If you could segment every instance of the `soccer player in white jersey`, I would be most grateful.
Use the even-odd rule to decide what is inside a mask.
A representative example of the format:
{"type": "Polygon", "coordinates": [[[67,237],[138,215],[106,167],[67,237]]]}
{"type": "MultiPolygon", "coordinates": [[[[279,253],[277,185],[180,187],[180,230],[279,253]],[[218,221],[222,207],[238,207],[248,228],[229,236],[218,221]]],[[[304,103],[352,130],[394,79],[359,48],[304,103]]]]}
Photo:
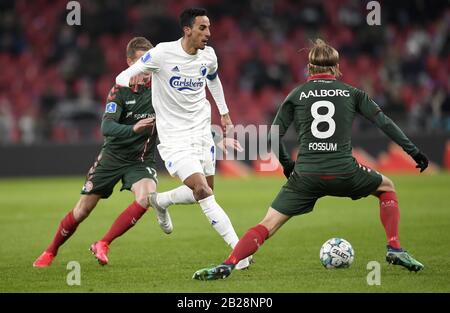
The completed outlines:
{"type": "MultiPolygon", "coordinates": [[[[221,124],[225,131],[233,126],[226,103],[221,82],[217,74],[218,66],[217,58],[213,48],[206,46],[210,36],[210,22],[205,9],[191,7],[180,14],[180,25],[183,31],[183,37],[176,41],[161,43],[144,54],[141,59],[119,75],[116,79],[117,84],[125,86],[136,83],[136,77],[152,72],[152,101],[156,114],[156,124],[160,142],[158,149],[167,169],[171,175],[179,177],[184,185],[170,192],[150,195],[150,202],[153,206],[165,209],[174,202],[181,203],[198,202],[211,224],[230,247],[234,248],[239,239],[228,216],[216,201],[213,193],[215,168],[215,147],[211,132],[211,108],[206,96],[205,88],[207,84],[221,115],[221,124]]],[[[235,268],[246,268],[249,264],[249,260],[245,259],[235,268]]]]}

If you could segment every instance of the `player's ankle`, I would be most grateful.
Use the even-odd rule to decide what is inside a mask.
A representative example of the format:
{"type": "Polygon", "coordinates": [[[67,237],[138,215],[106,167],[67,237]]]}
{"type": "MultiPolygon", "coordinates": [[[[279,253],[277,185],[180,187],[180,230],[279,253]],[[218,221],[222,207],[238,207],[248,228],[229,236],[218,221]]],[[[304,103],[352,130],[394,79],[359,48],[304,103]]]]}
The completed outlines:
{"type": "Polygon", "coordinates": [[[226,262],[224,262],[221,264],[227,266],[233,270],[236,266],[236,264],[225,261],[226,262]]]}
{"type": "Polygon", "coordinates": [[[162,207],[166,208],[171,205],[174,204],[170,196],[170,192],[165,192],[161,193],[157,193],[156,198],[156,202],[162,207]]]}
{"type": "Polygon", "coordinates": [[[397,252],[401,252],[405,251],[400,247],[402,246],[393,246],[389,244],[387,246],[387,250],[390,251],[397,252]]]}

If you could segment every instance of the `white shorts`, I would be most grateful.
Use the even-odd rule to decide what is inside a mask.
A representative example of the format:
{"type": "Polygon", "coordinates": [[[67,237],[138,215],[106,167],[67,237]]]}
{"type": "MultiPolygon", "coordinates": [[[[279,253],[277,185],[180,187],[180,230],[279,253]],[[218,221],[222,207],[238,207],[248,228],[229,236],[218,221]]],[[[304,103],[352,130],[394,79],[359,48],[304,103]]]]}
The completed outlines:
{"type": "Polygon", "coordinates": [[[182,182],[194,173],[200,173],[206,176],[211,176],[215,174],[216,152],[216,148],[211,136],[205,136],[192,141],[187,145],[170,146],[158,145],[158,149],[168,171],[170,175],[179,177],[182,182]]]}

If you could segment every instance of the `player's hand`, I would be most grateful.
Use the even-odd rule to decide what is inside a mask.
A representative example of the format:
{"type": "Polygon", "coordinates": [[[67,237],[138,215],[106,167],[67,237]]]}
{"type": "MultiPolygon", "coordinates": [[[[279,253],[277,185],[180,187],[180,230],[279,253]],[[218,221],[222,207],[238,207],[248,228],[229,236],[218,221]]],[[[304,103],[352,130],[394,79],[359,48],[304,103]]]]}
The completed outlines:
{"type": "Polygon", "coordinates": [[[289,179],[289,178],[294,170],[295,164],[295,162],[291,160],[288,165],[284,166],[283,169],[283,173],[285,176],[285,177],[289,179]]]}
{"type": "Polygon", "coordinates": [[[428,167],[429,161],[426,155],[419,151],[416,155],[412,156],[412,157],[417,164],[416,167],[420,169],[420,172],[422,172],[428,167]]]}
{"type": "Polygon", "coordinates": [[[227,137],[227,134],[230,134],[232,131],[234,126],[228,113],[227,114],[221,115],[221,122],[222,128],[224,132],[224,137],[227,137]]]}
{"type": "Polygon", "coordinates": [[[236,139],[232,138],[224,137],[222,140],[217,143],[217,147],[223,151],[226,156],[228,153],[228,148],[235,150],[239,152],[242,152],[243,150],[242,146],[240,144],[236,139]]]}
{"type": "Polygon", "coordinates": [[[153,129],[155,121],[155,118],[146,118],[138,121],[133,127],[133,131],[136,133],[140,133],[144,131],[146,129],[153,129]]]}
{"type": "Polygon", "coordinates": [[[133,92],[137,92],[139,87],[139,85],[143,85],[147,83],[150,79],[150,75],[148,74],[139,74],[130,78],[130,80],[129,85],[133,92]]]}

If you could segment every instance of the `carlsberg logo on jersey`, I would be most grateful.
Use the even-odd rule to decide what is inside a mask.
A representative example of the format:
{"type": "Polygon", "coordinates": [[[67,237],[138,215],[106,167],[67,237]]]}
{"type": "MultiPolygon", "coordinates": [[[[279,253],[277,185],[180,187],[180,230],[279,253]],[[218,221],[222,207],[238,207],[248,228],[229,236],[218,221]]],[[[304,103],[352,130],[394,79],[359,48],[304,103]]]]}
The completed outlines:
{"type": "Polygon", "coordinates": [[[335,89],[330,89],[332,90],[323,89],[319,90],[315,89],[317,90],[311,90],[307,93],[301,91],[300,98],[301,101],[303,98],[316,97],[333,97],[337,96],[350,97],[350,95],[349,90],[335,89]]]}
{"type": "Polygon", "coordinates": [[[171,76],[169,83],[172,88],[174,88],[179,91],[187,90],[196,91],[204,87],[204,80],[203,76],[202,78],[195,79],[178,76],[173,76],[172,78],[171,76]]]}

